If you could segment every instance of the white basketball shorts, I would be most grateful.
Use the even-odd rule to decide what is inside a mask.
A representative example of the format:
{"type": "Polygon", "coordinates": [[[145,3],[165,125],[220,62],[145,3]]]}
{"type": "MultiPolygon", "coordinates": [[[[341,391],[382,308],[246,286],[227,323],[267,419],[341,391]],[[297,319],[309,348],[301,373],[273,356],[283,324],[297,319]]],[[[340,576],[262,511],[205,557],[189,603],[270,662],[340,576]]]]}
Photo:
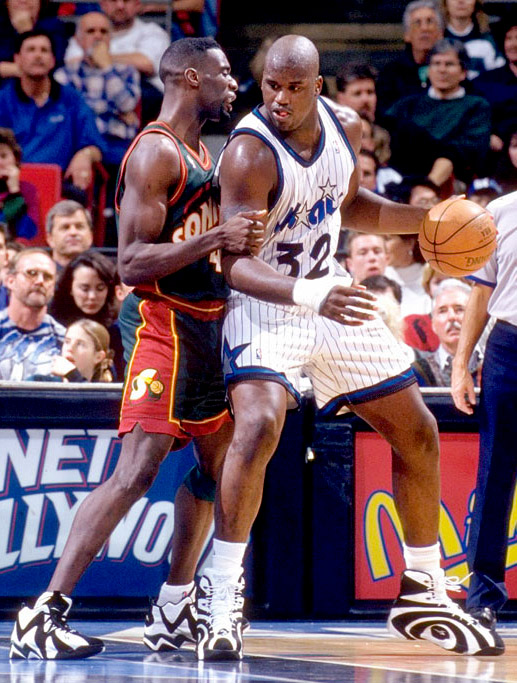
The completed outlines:
{"type": "Polygon", "coordinates": [[[317,407],[327,413],[337,413],[340,407],[361,403],[393,393],[415,382],[415,377],[401,346],[380,318],[355,326],[342,325],[299,306],[278,306],[237,294],[230,297],[223,327],[223,367],[226,384],[250,379],[280,382],[299,403],[301,396],[302,378],[308,377],[312,384],[317,407]]]}

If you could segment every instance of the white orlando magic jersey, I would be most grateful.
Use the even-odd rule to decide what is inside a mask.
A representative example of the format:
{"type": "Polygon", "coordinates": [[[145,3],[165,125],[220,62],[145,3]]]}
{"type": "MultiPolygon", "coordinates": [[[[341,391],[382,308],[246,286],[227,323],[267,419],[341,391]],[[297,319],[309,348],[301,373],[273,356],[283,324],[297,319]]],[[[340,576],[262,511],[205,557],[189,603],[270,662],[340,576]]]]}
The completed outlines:
{"type": "Polygon", "coordinates": [[[334,274],[333,257],[336,251],[341,223],[340,206],[347,193],[356,158],[345,133],[328,105],[320,98],[318,102],[318,111],[321,124],[321,136],[318,148],[311,161],[306,161],[285,143],[272,124],[268,123],[257,109],[243,118],[231,134],[230,140],[240,134],[251,134],[261,139],[273,152],[276,162],[278,177],[277,193],[268,215],[264,243],[258,257],[284,275],[314,279],[334,274]]]}

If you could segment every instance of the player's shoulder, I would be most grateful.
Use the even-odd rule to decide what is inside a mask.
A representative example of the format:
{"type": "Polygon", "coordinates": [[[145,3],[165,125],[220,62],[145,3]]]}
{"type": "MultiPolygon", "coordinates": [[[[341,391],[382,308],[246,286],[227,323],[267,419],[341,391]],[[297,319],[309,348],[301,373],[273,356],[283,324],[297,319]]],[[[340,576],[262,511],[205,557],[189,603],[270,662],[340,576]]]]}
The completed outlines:
{"type": "Polygon", "coordinates": [[[265,163],[270,163],[274,155],[273,148],[274,144],[273,137],[266,134],[266,130],[261,124],[260,119],[251,113],[244,117],[234,129],[231,133],[227,142],[222,152],[221,157],[223,163],[236,163],[241,166],[245,165],[249,167],[256,168],[261,166],[265,163]]]}
{"type": "Polygon", "coordinates": [[[137,140],[127,159],[126,175],[144,178],[159,175],[164,179],[171,180],[177,174],[180,164],[180,151],[173,138],[154,131],[150,131],[137,140]]]}

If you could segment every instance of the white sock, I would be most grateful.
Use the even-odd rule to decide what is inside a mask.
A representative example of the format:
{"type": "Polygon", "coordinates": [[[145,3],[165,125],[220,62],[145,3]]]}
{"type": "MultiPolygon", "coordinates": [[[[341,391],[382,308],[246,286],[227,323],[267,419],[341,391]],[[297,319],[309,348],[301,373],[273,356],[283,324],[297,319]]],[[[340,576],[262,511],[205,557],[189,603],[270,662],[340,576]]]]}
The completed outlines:
{"type": "Polygon", "coordinates": [[[215,573],[232,576],[236,580],[242,572],[242,563],[247,543],[227,542],[215,538],[213,542],[213,549],[214,553],[212,561],[212,567],[215,573]]]}
{"type": "Polygon", "coordinates": [[[176,604],[187,594],[190,593],[194,585],[194,581],[193,581],[186,585],[173,585],[165,583],[162,584],[158,597],[156,602],[158,606],[163,606],[168,602],[176,604]]]}
{"type": "Polygon", "coordinates": [[[435,580],[443,576],[443,571],[440,567],[441,555],[439,542],[431,546],[417,547],[409,547],[403,543],[403,553],[407,569],[414,570],[424,571],[432,575],[435,580]]]}

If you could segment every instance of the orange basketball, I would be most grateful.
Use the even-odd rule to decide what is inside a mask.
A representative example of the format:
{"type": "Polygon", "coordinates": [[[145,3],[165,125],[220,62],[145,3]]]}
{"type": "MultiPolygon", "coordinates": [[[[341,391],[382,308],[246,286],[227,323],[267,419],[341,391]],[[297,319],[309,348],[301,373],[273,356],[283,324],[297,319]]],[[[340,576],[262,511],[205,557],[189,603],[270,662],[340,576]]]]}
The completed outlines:
{"type": "Polygon", "coordinates": [[[472,201],[459,197],[454,197],[441,202],[429,210],[424,219],[419,234],[419,245],[423,256],[432,268],[446,275],[461,277],[476,271],[485,264],[496,247],[496,227],[491,216],[484,208],[472,201]]]}

